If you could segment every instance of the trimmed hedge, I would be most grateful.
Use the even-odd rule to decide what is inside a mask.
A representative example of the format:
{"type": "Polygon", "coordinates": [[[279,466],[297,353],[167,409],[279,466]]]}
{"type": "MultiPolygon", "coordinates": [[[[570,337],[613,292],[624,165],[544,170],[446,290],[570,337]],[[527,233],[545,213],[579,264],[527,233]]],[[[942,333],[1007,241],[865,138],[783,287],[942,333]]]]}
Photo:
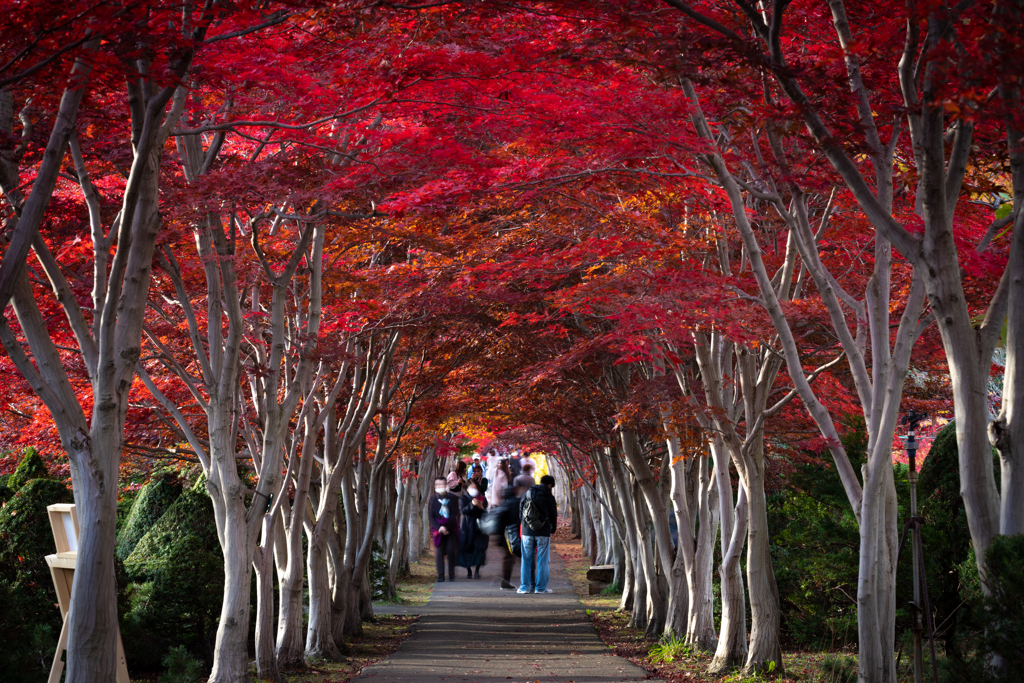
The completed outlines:
{"type": "Polygon", "coordinates": [[[48,472],[42,459],[34,447],[29,447],[25,449],[23,457],[14,472],[10,476],[6,483],[9,488],[16,491],[30,481],[36,479],[44,479],[49,477],[48,472]]]}
{"type": "Polygon", "coordinates": [[[212,649],[222,598],[224,582],[223,559],[216,530],[212,503],[202,482],[184,491],[139,541],[124,562],[125,573],[133,583],[126,588],[126,613],[121,617],[126,651],[131,653],[130,667],[150,670],[158,668],[162,657],[172,646],[183,645],[208,663],[212,663],[212,649]]]}
{"type": "Polygon", "coordinates": [[[116,553],[118,559],[124,561],[131,555],[138,543],[145,535],[160,519],[182,493],[182,484],[173,473],[164,473],[153,479],[142,488],[132,506],[130,514],[118,535],[116,553]]]}
{"type": "Polygon", "coordinates": [[[51,578],[44,556],[56,552],[46,509],[48,505],[73,502],[73,494],[63,483],[55,480],[37,478],[27,481],[0,510],[0,630],[5,644],[0,650],[0,681],[46,682],[62,623],[51,578]]]}

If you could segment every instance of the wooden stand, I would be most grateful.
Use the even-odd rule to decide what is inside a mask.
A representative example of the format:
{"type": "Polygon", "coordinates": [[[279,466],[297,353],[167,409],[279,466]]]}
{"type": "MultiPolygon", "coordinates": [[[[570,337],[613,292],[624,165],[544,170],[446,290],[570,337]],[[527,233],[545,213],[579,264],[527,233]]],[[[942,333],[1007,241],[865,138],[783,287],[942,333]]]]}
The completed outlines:
{"type": "MultiPolygon", "coordinates": [[[[49,677],[48,683],[59,683],[64,667],[63,655],[66,651],[68,635],[68,615],[78,548],[77,541],[79,530],[77,515],[74,504],[59,504],[46,507],[58,553],[44,557],[48,565],[57,595],[63,623],[49,677]]],[[[117,639],[117,662],[116,679],[117,683],[130,683],[120,633],[118,628],[117,639]]]]}

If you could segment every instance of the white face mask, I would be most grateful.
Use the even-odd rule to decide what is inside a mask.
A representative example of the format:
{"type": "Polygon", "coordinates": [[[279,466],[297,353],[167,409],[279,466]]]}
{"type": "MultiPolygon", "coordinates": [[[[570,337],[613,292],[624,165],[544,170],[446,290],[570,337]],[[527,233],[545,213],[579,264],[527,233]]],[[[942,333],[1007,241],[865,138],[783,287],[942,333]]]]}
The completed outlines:
{"type": "Polygon", "coordinates": [[[438,496],[442,496],[447,492],[446,488],[442,487],[435,487],[435,491],[438,496]]]}
{"type": "Polygon", "coordinates": [[[479,492],[479,490],[478,489],[474,487],[470,487],[468,490],[470,497],[474,497],[478,496],[479,492]]]}

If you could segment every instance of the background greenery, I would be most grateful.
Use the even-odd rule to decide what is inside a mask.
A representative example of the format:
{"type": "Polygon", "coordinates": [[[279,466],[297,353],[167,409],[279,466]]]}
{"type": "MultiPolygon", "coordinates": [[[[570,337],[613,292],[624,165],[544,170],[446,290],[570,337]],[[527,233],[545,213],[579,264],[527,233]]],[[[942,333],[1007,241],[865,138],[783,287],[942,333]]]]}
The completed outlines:
{"type": "MultiPolygon", "coordinates": [[[[223,565],[211,504],[202,475],[191,479],[171,470],[153,473],[142,488],[121,492],[116,554],[122,634],[131,672],[192,669],[195,658],[210,666],[223,585],[223,565]]],[[[994,575],[988,579],[991,597],[985,599],[971,546],[959,486],[955,428],[951,423],[936,438],[921,471],[918,486],[928,588],[945,682],[981,681],[1007,683],[1024,670],[1024,537],[1000,538],[989,551],[994,575]],[[994,639],[985,626],[997,623],[1009,637],[994,639]],[[1004,668],[992,668],[997,661],[1007,662],[1004,668]]],[[[781,602],[785,649],[855,652],[857,643],[856,596],[859,539],[857,525],[835,471],[825,464],[798,465],[781,488],[769,494],[769,518],[773,560],[781,602]]],[[[45,682],[61,625],[45,555],[55,552],[45,506],[74,501],[66,484],[50,477],[41,458],[32,448],[26,449],[15,472],[0,479],[0,629],[6,644],[0,651],[0,681],[45,682]]],[[[897,574],[898,646],[905,667],[910,655],[911,547],[906,543],[897,574]]],[[[376,599],[385,593],[387,572],[380,546],[376,546],[370,573],[376,599]]],[[[901,521],[909,517],[907,468],[894,465],[901,521]]],[[[844,441],[856,469],[864,460],[865,436],[861,430],[844,441]]]]}

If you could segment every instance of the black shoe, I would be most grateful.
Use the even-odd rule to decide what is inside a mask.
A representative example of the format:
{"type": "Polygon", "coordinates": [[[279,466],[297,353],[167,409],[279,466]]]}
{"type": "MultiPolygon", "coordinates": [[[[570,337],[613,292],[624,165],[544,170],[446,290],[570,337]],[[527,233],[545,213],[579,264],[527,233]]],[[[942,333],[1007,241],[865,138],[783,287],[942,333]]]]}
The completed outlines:
{"type": "Polygon", "coordinates": [[[476,567],[475,572],[474,578],[476,579],[480,579],[480,566],[476,567]]]}
{"type": "Polygon", "coordinates": [[[443,582],[445,581],[445,577],[442,575],[437,578],[437,582],[443,582]]]}
{"type": "Polygon", "coordinates": [[[454,582],[455,581],[455,577],[454,574],[450,574],[448,579],[450,582],[454,582]]]}
{"type": "Polygon", "coordinates": [[[511,590],[517,588],[508,581],[503,578],[500,587],[501,590],[511,590]]]}
{"type": "Polygon", "coordinates": [[[472,579],[473,577],[473,573],[471,569],[467,569],[467,579],[472,579]]]}

